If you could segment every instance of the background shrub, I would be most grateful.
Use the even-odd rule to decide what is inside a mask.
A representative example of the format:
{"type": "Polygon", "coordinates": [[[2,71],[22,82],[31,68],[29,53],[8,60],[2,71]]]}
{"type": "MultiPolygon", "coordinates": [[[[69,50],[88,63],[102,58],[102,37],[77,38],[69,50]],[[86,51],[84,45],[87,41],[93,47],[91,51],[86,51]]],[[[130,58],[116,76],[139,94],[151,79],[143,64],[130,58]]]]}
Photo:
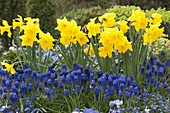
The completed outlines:
{"type": "Polygon", "coordinates": [[[159,7],[168,9],[169,11],[170,7],[170,1],[168,0],[115,0],[116,4],[121,5],[132,5],[139,6],[143,9],[149,9],[154,8],[155,9],[159,8],[159,7]]]}
{"type": "Polygon", "coordinates": [[[90,20],[90,18],[94,18],[95,17],[100,16],[105,13],[105,9],[102,9],[100,6],[96,7],[95,6],[93,7],[88,8],[80,9],[75,10],[75,9],[70,12],[65,14],[58,18],[62,18],[61,19],[65,17],[69,20],[70,20],[74,19],[77,23],[78,25],[83,26],[87,24],[90,20]]]}

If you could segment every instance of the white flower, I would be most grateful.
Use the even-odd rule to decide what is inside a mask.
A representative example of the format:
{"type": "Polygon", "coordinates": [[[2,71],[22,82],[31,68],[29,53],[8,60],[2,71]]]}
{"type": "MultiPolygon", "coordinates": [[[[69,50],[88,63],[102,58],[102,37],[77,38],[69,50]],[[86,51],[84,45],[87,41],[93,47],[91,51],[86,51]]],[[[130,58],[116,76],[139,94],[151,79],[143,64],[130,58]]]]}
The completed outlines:
{"type": "Polygon", "coordinates": [[[11,46],[10,48],[9,46],[9,50],[14,51],[17,49],[13,46],[11,46]]]}
{"type": "Polygon", "coordinates": [[[114,104],[118,106],[122,105],[123,103],[123,101],[121,100],[114,100],[114,104]]]}
{"type": "Polygon", "coordinates": [[[75,111],[71,112],[74,113],[79,113],[81,112],[75,111]]]}
{"type": "Polygon", "coordinates": [[[111,101],[110,100],[109,105],[111,108],[114,104],[115,105],[118,107],[123,104],[123,101],[121,100],[113,100],[115,101],[111,101]]]}
{"type": "Polygon", "coordinates": [[[150,109],[149,109],[146,107],[144,111],[146,112],[144,113],[149,113],[150,109]]]}

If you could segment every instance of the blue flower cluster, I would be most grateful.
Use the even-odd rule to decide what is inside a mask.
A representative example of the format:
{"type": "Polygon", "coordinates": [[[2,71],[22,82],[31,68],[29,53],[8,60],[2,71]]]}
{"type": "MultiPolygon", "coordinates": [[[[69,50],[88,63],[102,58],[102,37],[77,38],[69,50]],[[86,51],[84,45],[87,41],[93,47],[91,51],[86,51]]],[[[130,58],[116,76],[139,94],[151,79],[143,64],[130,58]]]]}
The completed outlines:
{"type": "MultiPolygon", "coordinates": [[[[170,75],[170,69],[169,71],[170,67],[170,59],[167,58],[165,63],[162,63],[159,59],[158,60],[156,56],[152,56],[151,55],[150,60],[148,63],[145,59],[144,65],[141,68],[141,73],[144,78],[144,83],[143,81],[146,90],[147,88],[149,92],[153,92],[157,90],[158,91],[160,92],[161,90],[165,93],[166,92],[170,92],[170,86],[167,84],[170,83],[170,79],[169,81],[170,75]]],[[[167,96],[166,93],[165,95],[167,96]]]]}
{"type": "MultiPolygon", "coordinates": [[[[114,74],[104,73],[100,70],[96,71],[90,70],[88,67],[84,68],[80,65],[76,63],[73,64],[72,69],[67,69],[67,66],[63,63],[62,67],[55,70],[49,65],[47,72],[41,74],[24,65],[24,69],[18,68],[17,67],[16,72],[13,76],[6,71],[0,69],[0,81],[1,79],[0,89],[1,103],[2,103],[0,111],[4,113],[12,112],[16,112],[35,113],[40,110],[41,106],[37,106],[38,101],[46,101],[57,102],[62,105],[67,104],[63,109],[71,111],[79,105],[85,105],[82,107],[89,107],[93,104],[95,108],[103,107],[104,111],[102,112],[109,112],[109,108],[108,104],[110,100],[121,99],[125,103],[120,111],[136,109],[136,111],[143,111],[143,108],[134,107],[136,102],[140,102],[140,105],[148,106],[153,108],[151,109],[163,108],[155,106],[159,105],[164,106],[166,110],[169,110],[168,101],[164,102],[162,98],[162,103],[148,104],[148,101],[153,98],[148,97],[151,93],[157,90],[161,93],[161,89],[165,93],[166,90],[168,92],[163,95],[169,96],[170,88],[168,85],[169,82],[167,78],[169,78],[170,74],[168,71],[169,62],[167,58],[165,65],[153,56],[152,55],[149,62],[145,61],[142,67],[141,75],[144,79],[144,84],[139,84],[136,80],[135,82],[134,76],[127,77],[127,76],[119,74],[114,74]],[[69,99],[75,103],[68,102],[69,99]],[[76,99],[81,102],[75,102],[76,99]],[[84,100],[94,100],[92,101],[86,101],[84,100]],[[71,108],[67,107],[68,106],[72,106],[71,108]]],[[[94,109],[89,109],[85,108],[83,113],[90,113],[89,111],[94,109]]],[[[93,110],[95,111],[91,113],[98,113],[100,112],[93,110]]],[[[51,110],[45,108],[46,111],[51,110]]],[[[56,110],[52,110],[51,112],[56,110]]]]}

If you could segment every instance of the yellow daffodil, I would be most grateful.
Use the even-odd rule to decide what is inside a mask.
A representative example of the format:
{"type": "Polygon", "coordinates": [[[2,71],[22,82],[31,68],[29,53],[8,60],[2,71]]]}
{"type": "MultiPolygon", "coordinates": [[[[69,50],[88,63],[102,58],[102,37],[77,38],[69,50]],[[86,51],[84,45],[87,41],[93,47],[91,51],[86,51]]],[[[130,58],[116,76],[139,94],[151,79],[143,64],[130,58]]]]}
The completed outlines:
{"type": "Polygon", "coordinates": [[[15,73],[15,69],[13,68],[14,64],[10,64],[3,62],[0,63],[5,66],[6,69],[3,70],[7,70],[9,73],[14,74],[15,73]]]}
{"type": "Polygon", "coordinates": [[[53,46],[54,46],[53,42],[55,41],[53,37],[52,37],[50,33],[45,33],[47,34],[41,33],[40,32],[40,37],[41,37],[38,42],[43,50],[45,51],[46,50],[50,50],[50,49],[54,50],[53,46]]]}
{"type": "Polygon", "coordinates": [[[14,30],[15,29],[18,27],[20,28],[20,32],[23,30],[22,27],[24,24],[22,17],[19,15],[17,16],[20,18],[13,19],[12,25],[14,30]]]}
{"type": "Polygon", "coordinates": [[[85,33],[84,32],[80,32],[76,35],[76,39],[80,45],[81,46],[82,46],[88,42],[89,42],[88,38],[87,38],[85,33]]]}
{"type": "Polygon", "coordinates": [[[132,48],[131,42],[129,42],[125,36],[121,38],[119,42],[120,43],[115,44],[115,49],[117,49],[119,53],[125,53],[129,48],[130,51],[134,50],[132,48]]]}
{"type": "Polygon", "coordinates": [[[64,35],[62,35],[60,39],[60,43],[64,45],[69,46],[71,42],[72,38],[70,37],[68,37],[64,35]]]}
{"type": "Polygon", "coordinates": [[[106,30],[107,31],[105,31],[101,33],[101,37],[99,41],[100,44],[101,42],[103,46],[108,46],[111,47],[109,46],[113,47],[113,43],[110,41],[114,39],[114,37],[111,37],[112,34],[106,30]]]}
{"type": "Polygon", "coordinates": [[[22,46],[31,46],[32,47],[33,46],[33,42],[36,41],[38,41],[36,37],[37,35],[37,33],[42,33],[42,32],[39,27],[39,19],[35,18],[36,19],[33,19],[29,17],[24,19],[24,20],[28,21],[25,23],[27,24],[22,27],[24,31],[24,35],[20,36],[20,37],[22,40],[22,46]]]}
{"type": "Polygon", "coordinates": [[[101,22],[105,29],[108,28],[113,27],[115,23],[115,19],[114,19],[116,15],[115,13],[105,13],[105,14],[99,17],[99,21],[101,22]]]}
{"type": "Polygon", "coordinates": [[[9,33],[7,34],[9,38],[10,36],[10,39],[12,34],[10,30],[11,26],[9,26],[8,22],[5,20],[2,21],[3,26],[0,26],[0,32],[2,36],[4,33],[5,32],[9,33]]]}
{"type": "Polygon", "coordinates": [[[99,56],[105,58],[108,56],[110,59],[112,56],[112,52],[114,51],[113,47],[110,47],[108,48],[104,46],[105,47],[100,47],[98,48],[99,52],[99,56]]]}
{"type": "Polygon", "coordinates": [[[29,36],[34,35],[41,32],[40,27],[39,29],[39,24],[37,23],[31,22],[27,22],[27,25],[23,26],[24,32],[24,34],[29,36]]]}
{"type": "Polygon", "coordinates": [[[33,46],[33,42],[36,41],[38,41],[36,37],[36,35],[32,35],[32,37],[27,35],[23,35],[19,37],[22,39],[22,46],[31,46],[32,47],[33,46]]]}
{"type": "MultiPolygon", "coordinates": [[[[68,45],[66,46],[70,45],[71,42],[74,44],[78,43],[77,42],[76,36],[80,36],[80,33],[79,35],[81,27],[79,26],[77,26],[77,24],[75,20],[70,21],[72,22],[67,21],[67,20],[65,17],[64,19],[60,20],[62,19],[57,19],[58,28],[57,26],[56,30],[57,29],[61,32],[60,35],[61,35],[60,42],[64,45],[68,45]]],[[[84,38],[82,37],[83,35],[81,34],[81,38],[84,38]]]]}
{"type": "Polygon", "coordinates": [[[65,32],[65,33],[69,34],[73,39],[80,31],[81,27],[79,26],[77,26],[77,24],[75,20],[72,20],[67,27],[67,28],[65,32]]]}
{"type": "Polygon", "coordinates": [[[65,30],[66,29],[69,22],[65,17],[62,19],[57,19],[57,23],[58,25],[56,29],[60,31],[61,32],[65,30]]]}
{"type": "Polygon", "coordinates": [[[128,24],[127,26],[127,21],[123,20],[122,21],[118,21],[117,24],[119,25],[119,29],[123,31],[123,33],[126,33],[129,28],[128,24]]]}
{"type": "Polygon", "coordinates": [[[145,16],[145,13],[139,10],[135,11],[133,11],[132,14],[128,19],[128,21],[131,21],[133,26],[135,27],[135,29],[137,32],[141,29],[145,29],[146,28],[148,24],[148,20],[145,16]]]}
{"type": "Polygon", "coordinates": [[[111,47],[112,47],[117,43],[119,42],[122,37],[124,37],[123,31],[121,31],[116,27],[112,28],[108,28],[103,32],[101,33],[101,37],[99,41],[101,43],[102,43],[103,46],[108,47],[106,46],[111,47]]]}
{"type": "Polygon", "coordinates": [[[153,13],[150,19],[150,21],[151,23],[160,25],[162,22],[162,15],[161,15],[157,13],[153,13]]]}
{"type": "Polygon", "coordinates": [[[96,18],[92,19],[90,19],[90,22],[86,25],[88,32],[88,37],[91,38],[93,36],[95,36],[100,33],[100,24],[99,23],[95,23],[96,18]]]}
{"type": "Polygon", "coordinates": [[[146,45],[150,43],[150,44],[155,41],[162,36],[163,36],[164,28],[159,28],[159,25],[158,24],[157,24],[150,25],[150,28],[148,28],[144,31],[146,31],[144,35],[143,36],[144,41],[143,44],[146,45]]]}

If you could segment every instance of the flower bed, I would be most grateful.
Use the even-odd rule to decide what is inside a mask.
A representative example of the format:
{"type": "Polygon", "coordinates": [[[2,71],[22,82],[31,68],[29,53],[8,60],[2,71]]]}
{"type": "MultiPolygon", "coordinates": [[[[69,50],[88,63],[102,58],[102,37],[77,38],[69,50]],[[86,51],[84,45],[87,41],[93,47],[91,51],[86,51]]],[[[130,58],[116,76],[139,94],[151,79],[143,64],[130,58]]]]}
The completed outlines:
{"type": "Polygon", "coordinates": [[[169,97],[170,88],[168,84],[170,83],[170,60],[162,50],[160,57],[165,59],[161,60],[155,56],[150,56],[148,49],[159,38],[165,36],[163,26],[161,28],[162,16],[154,12],[150,18],[146,17],[144,12],[140,10],[132,11],[132,15],[126,20],[115,21],[116,13],[106,13],[102,16],[91,19],[89,23],[84,27],[78,26],[75,20],[68,21],[66,18],[56,20],[58,25],[56,29],[60,31],[60,39],[55,39],[48,33],[43,33],[39,27],[39,19],[32,18],[28,17],[23,19],[21,16],[13,20],[13,25],[9,26],[7,21],[3,20],[3,26],[0,26],[0,31],[2,35],[5,31],[10,38],[12,34],[9,29],[14,28],[13,37],[14,53],[16,54],[18,61],[14,62],[9,61],[0,63],[6,68],[0,69],[0,78],[1,82],[0,87],[1,103],[1,107],[0,111],[4,113],[13,112],[19,112],[34,113],[38,112],[57,113],[66,113],[70,112],[77,113],[81,112],[86,113],[97,113],[134,112],[170,112],[169,97]]]}

